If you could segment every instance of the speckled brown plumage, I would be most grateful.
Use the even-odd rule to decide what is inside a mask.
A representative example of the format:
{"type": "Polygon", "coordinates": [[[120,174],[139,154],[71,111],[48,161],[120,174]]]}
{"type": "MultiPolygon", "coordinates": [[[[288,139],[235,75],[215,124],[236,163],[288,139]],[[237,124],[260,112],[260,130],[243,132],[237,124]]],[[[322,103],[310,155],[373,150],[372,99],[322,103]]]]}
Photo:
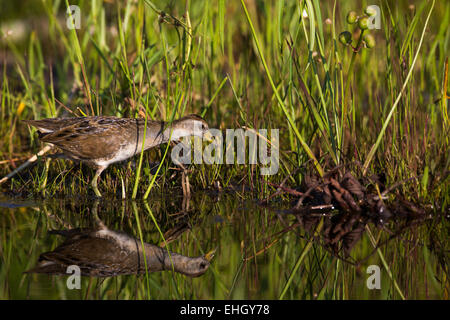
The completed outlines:
{"type": "Polygon", "coordinates": [[[184,136],[197,135],[203,136],[208,130],[208,124],[200,117],[193,114],[174,121],[170,126],[168,122],[148,120],[145,129],[145,119],[120,118],[109,116],[104,116],[69,118],[54,118],[39,120],[25,120],[24,122],[38,128],[40,141],[52,144],[60,148],[67,158],[81,161],[96,169],[97,171],[92,183],[93,188],[97,196],[101,196],[96,186],[98,175],[112,163],[125,160],[141,152],[143,145],[145,150],[170,140],[177,140],[184,136]]]}

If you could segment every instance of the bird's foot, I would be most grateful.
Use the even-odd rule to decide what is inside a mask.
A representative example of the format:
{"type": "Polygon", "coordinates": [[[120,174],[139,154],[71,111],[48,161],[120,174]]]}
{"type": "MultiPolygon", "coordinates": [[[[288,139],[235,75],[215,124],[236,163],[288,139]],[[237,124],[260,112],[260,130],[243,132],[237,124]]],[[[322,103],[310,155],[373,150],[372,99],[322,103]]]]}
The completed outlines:
{"type": "Polygon", "coordinates": [[[95,194],[98,198],[101,198],[102,196],[100,192],[97,187],[98,186],[93,186],[93,190],[95,194]]]}

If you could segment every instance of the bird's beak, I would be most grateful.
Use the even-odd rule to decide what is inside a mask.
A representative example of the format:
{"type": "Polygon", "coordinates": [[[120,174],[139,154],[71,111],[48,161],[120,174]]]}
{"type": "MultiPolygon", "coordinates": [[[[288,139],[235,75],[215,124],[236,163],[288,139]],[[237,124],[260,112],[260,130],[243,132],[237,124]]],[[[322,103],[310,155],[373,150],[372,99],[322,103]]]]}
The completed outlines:
{"type": "Polygon", "coordinates": [[[213,142],[215,140],[213,135],[208,131],[207,131],[203,133],[203,139],[207,140],[209,142],[213,142]]]}
{"type": "Polygon", "coordinates": [[[218,248],[215,248],[209,251],[209,252],[205,254],[204,258],[210,262],[212,260],[217,249],[218,248]]]}

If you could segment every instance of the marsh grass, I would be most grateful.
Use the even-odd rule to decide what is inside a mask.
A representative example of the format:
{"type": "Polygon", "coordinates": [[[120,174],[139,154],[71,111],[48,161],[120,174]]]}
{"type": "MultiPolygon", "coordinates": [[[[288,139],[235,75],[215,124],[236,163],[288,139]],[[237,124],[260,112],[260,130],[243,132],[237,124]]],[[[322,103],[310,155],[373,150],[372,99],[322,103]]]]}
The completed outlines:
{"type": "MultiPolygon", "coordinates": [[[[405,237],[407,243],[425,242],[413,249],[397,239],[398,252],[381,249],[377,256],[384,259],[401,291],[385,278],[381,295],[359,291],[352,284],[361,283],[361,270],[329,255],[326,251],[293,233],[285,233],[268,249],[251,261],[242,262],[242,242],[255,253],[261,249],[260,234],[277,228],[265,226],[272,215],[262,210],[247,223],[219,202],[214,207],[220,214],[243,223],[220,233],[230,244],[222,248],[232,267],[219,260],[205,277],[214,277],[213,288],[205,289],[209,280],[186,280],[177,275],[166,283],[168,275],[147,276],[143,287],[137,277],[124,277],[102,281],[91,280],[90,291],[79,293],[80,297],[101,298],[238,298],[261,297],[347,299],[357,297],[375,298],[428,297],[416,284],[421,281],[433,288],[436,297],[449,296],[441,281],[448,280],[448,270],[435,269],[440,250],[424,245],[428,240],[437,244],[445,234],[450,197],[449,167],[448,67],[450,7],[442,1],[378,2],[382,12],[381,30],[370,30],[376,41],[375,48],[355,50],[338,42],[339,33],[346,30],[352,33],[354,45],[360,42],[361,30],[345,22],[346,12],[353,10],[362,15],[364,8],[359,2],[279,1],[180,1],[174,2],[142,0],[121,2],[80,1],[82,26],[80,30],[66,28],[65,9],[69,1],[43,1],[33,3],[34,16],[10,3],[6,6],[10,15],[1,17],[0,69],[0,175],[4,176],[42,147],[33,128],[27,128],[20,120],[60,116],[107,115],[172,120],[189,113],[199,113],[213,128],[280,128],[280,168],[277,175],[261,178],[259,165],[190,165],[188,173],[192,191],[219,188],[235,190],[236,199],[265,198],[277,190],[266,182],[278,184],[285,179],[292,188],[302,184],[305,173],[315,171],[320,175],[339,165],[345,165],[357,175],[380,174],[388,187],[404,180],[389,196],[392,201],[398,194],[432,211],[436,221],[405,237]],[[26,36],[18,40],[4,28],[10,19],[25,25],[26,36]],[[424,258],[424,271],[417,276],[410,273],[413,263],[402,255],[413,253],[424,258]],[[265,296],[257,295],[260,288],[265,288],[265,296]]],[[[151,199],[173,193],[180,194],[181,174],[169,158],[170,145],[163,145],[126,162],[110,166],[99,179],[99,189],[109,198],[151,199]]],[[[94,173],[89,167],[68,161],[40,158],[37,163],[0,187],[7,196],[39,199],[91,197],[90,183],[94,173]]],[[[14,241],[26,232],[42,232],[43,217],[27,209],[22,222],[31,227],[28,231],[7,229],[18,237],[2,235],[2,255],[7,267],[2,269],[4,278],[17,266],[12,261],[14,241]]],[[[144,210],[133,211],[144,239],[160,242],[160,232],[145,232],[160,224],[163,210],[144,206],[144,210]],[[157,212],[153,221],[148,212],[157,212]]],[[[177,241],[174,248],[187,252],[212,249],[213,243],[196,243],[217,237],[218,228],[210,227],[204,231],[199,226],[187,245],[177,241]]],[[[5,284],[3,297],[33,295],[24,289],[24,276],[16,275],[5,284]]],[[[359,256],[374,249],[369,238],[364,238],[355,255],[359,256]]],[[[65,291],[62,280],[53,280],[61,295],[74,295],[65,291]]],[[[1,215],[7,225],[21,228],[10,215],[1,215]]],[[[46,248],[54,246],[57,240],[46,240],[46,248]]],[[[288,203],[289,197],[282,195],[278,200],[288,203]]],[[[29,261],[23,251],[19,261],[29,261]]],[[[197,208],[206,221],[206,210],[197,208]]]]}
{"type": "MultiPolygon", "coordinates": [[[[342,19],[348,9],[363,11],[355,5],[320,6],[316,1],[264,3],[253,1],[217,6],[188,1],[165,11],[162,3],[147,1],[107,4],[96,2],[81,4],[83,26],[80,30],[66,28],[61,4],[45,1],[39,6],[49,27],[48,34],[42,35],[35,29],[28,38],[16,43],[5,34],[2,44],[8,62],[3,64],[1,111],[4,160],[22,157],[30,147],[40,148],[33,130],[21,125],[20,119],[78,115],[107,114],[132,117],[145,114],[151,118],[171,120],[189,112],[196,112],[204,116],[212,127],[280,128],[282,132],[281,173],[268,179],[279,181],[311,158],[320,176],[327,168],[357,160],[364,164],[364,172],[387,172],[387,179],[393,182],[424,174],[421,188],[416,188],[420,197],[428,195],[432,179],[444,182],[448,168],[448,116],[446,109],[445,53],[448,48],[448,31],[443,27],[450,18],[448,10],[441,10],[441,4],[419,2],[411,9],[401,2],[394,8],[382,3],[382,29],[371,31],[378,43],[374,49],[362,48],[357,52],[337,42],[337,33],[348,29],[353,32],[356,44],[359,30],[342,19]],[[430,23],[431,36],[425,36],[427,14],[434,17],[430,23]],[[304,9],[309,18],[301,16],[304,9]]],[[[190,182],[207,186],[217,181],[227,185],[228,177],[234,177],[263,191],[257,179],[258,166],[222,166],[194,167],[190,182]],[[212,178],[207,172],[215,171],[212,178]]],[[[117,175],[125,181],[126,193],[135,198],[148,195],[155,181],[150,173],[147,155],[143,155],[134,170],[134,176],[120,168],[117,175]]],[[[30,194],[46,185],[47,194],[68,194],[77,187],[54,182],[59,173],[52,164],[49,172],[51,181],[34,178],[27,188],[30,194]]],[[[100,184],[107,192],[115,193],[115,183],[105,173],[100,184]]],[[[2,163],[2,175],[11,170],[17,162],[2,163]]],[[[167,177],[169,167],[167,158],[160,170],[162,176],[167,177]]],[[[14,191],[24,182],[16,177],[10,185],[14,191]]],[[[42,175],[44,161],[40,161],[33,176],[42,175]]],[[[152,159],[161,159],[167,150],[164,145],[152,159]]],[[[301,172],[291,179],[292,184],[299,184],[303,178],[301,172]]],[[[437,194],[444,194],[446,190],[447,183],[438,185],[437,194]]],[[[89,192],[85,180],[78,192],[89,192]]]]}

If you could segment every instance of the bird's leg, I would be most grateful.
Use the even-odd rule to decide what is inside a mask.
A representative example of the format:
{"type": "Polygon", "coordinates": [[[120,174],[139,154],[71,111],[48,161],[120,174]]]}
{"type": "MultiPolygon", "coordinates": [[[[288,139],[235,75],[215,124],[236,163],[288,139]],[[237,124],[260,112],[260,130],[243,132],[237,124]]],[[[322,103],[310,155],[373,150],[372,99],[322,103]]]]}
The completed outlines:
{"type": "Polygon", "coordinates": [[[95,224],[95,228],[99,230],[107,230],[107,227],[99,217],[98,215],[98,211],[99,199],[96,199],[93,204],[92,207],[92,211],[91,209],[93,219],[95,224]]]}
{"type": "Polygon", "coordinates": [[[99,177],[102,172],[106,167],[102,166],[100,167],[98,167],[94,176],[91,184],[94,192],[95,193],[97,197],[102,197],[102,196],[97,187],[97,181],[99,177]]]}

